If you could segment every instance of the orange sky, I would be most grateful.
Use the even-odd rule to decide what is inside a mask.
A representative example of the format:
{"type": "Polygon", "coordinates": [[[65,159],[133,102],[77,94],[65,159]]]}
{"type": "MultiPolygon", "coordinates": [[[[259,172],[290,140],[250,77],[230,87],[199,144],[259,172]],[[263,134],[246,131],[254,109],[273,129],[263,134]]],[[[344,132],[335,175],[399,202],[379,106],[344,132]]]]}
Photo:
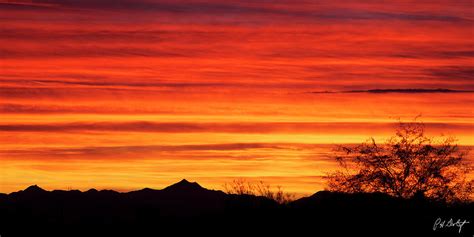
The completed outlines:
{"type": "Polygon", "coordinates": [[[396,118],[409,120],[421,114],[430,135],[454,135],[461,145],[474,146],[473,123],[474,90],[473,39],[474,7],[472,1],[347,1],[299,1],[135,0],[66,0],[0,1],[0,192],[12,192],[34,183],[48,189],[67,189],[110,188],[120,190],[139,189],[145,187],[159,188],[184,178],[196,181],[207,187],[219,189],[226,182],[239,177],[266,181],[296,193],[312,193],[325,187],[320,176],[336,168],[330,153],[335,144],[359,143],[372,135],[382,141],[393,132],[396,118]]]}

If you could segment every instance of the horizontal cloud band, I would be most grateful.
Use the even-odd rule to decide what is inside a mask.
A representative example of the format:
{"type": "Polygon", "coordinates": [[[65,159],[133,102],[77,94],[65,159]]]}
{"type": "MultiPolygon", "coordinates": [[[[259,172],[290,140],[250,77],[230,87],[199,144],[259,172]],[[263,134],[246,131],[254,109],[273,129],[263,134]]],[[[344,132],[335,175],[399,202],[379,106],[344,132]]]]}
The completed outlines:
{"type": "MultiPolygon", "coordinates": [[[[190,122],[174,123],[167,122],[163,123],[159,122],[148,122],[138,121],[136,122],[86,122],[55,124],[0,124],[0,131],[13,132],[62,132],[85,131],[95,131],[118,132],[124,131],[131,132],[146,132],[169,133],[272,133],[324,133],[343,134],[349,131],[352,133],[374,131],[392,131],[396,125],[395,123],[375,123],[353,122],[319,122],[315,123],[307,122],[271,122],[245,123],[194,123],[190,122]]],[[[441,129],[463,131],[474,128],[474,124],[462,123],[426,123],[427,127],[435,129],[441,129]]]]}

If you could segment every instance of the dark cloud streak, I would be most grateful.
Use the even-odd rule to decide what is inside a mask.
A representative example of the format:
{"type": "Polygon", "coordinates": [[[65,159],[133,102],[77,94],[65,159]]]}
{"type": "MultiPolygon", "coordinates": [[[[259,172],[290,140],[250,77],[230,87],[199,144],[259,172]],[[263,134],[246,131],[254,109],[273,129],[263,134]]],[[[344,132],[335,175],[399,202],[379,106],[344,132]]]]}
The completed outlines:
{"type": "MultiPolygon", "coordinates": [[[[184,122],[180,123],[137,121],[135,122],[84,122],[53,124],[0,124],[0,131],[11,132],[83,132],[87,131],[108,132],[142,132],[165,133],[247,133],[251,134],[284,133],[300,133],[304,134],[311,133],[315,134],[320,133],[345,133],[348,131],[356,132],[361,131],[365,132],[373,130],[384,131],[390,131],[397,125],[393,123],[331,122],[327,123],[321,122],[283,122],[235,123],[200,123],[184,122]]],[[[427,123],[427,126],[437,128],[464,129],[472,129],[472,125],[460,123],[453,124],[441,123],[427,123]]]]}
{"type": "Polygon", "coordinates": [[[459,90],[449,89],[439,88],[433,89],[411,88],[406,88],[404,89],[375,89],[359,90],[337,91],[319,91],[311,92],[309,93],[320,94],[345,93],[360,93],[381,94],[393,93],[412,94],[417,94],[438,93],[474,93],[474,91],[472,90],[459,90]]]}
{"type": "Polygon", "coordinates": [[[29,8],[44,5],[57,5],[64,8],[111,11],[129,11],[159,13],[166,13],[182,15],[208,14],[221,17],[228,17],[234,15],[256,15],[279,16],[290,17],[295,19],[316,20],[395,20],[420,21],[471,22],[471,20],[457,16],[449,15],[422,13],[417,14],[413,13],[376,11],[356,9],[347,9],[335,7],[331,9],[326,9],[319,11],[315,8],[288,8],[276,7],[283,3],[288,4],[298,4],[293,1],[284,1],[279,4],[268,2],[253,4],[240,1],[232,1],[225,3],[216,1],[212,2],[192,1],[170,1],[162,0],[150,1],[110,0],[85,0],[81,1],[67,0],[43,0],[39,1],[34,1],[34,5],[23,1],[18,1],[17,4],[10,4],[0,3],[0,7],[6,7],[11,8],[16,6],[20,10],[25,7],[29,8]]]}
{"type": "Polygon", "coordinates": [[[204,144],[182,145],[156,145],[134,146],[115,146],[91,147],[69,148],[39,148],[19,150],[6,150],[0,151],[1,153],[13,155],[42,154],[92,154],[101,154],[105,153],[112,154],[120,154],[124,152],[136,152],[138,153],[160,151],[158,152],[169,152],[192,151],[228,151],[252,149],[285,149],[292,148],[296,146],[308,147],[311,145],[304,145],[288,143],[281,144],[277,143],[226,143],[222,144],[204,144]]]}

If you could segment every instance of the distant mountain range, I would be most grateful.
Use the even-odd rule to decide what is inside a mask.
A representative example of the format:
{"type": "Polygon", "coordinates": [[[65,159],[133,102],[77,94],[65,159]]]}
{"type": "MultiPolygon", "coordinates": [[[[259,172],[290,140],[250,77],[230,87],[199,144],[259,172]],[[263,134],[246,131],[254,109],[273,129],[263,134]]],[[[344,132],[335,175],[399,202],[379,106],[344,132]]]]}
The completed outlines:
{"type": "Polygon", "coordinates": [[[221,191],[209,190],[196,183],[183,180],[161,190],[145,189],[123,193],[110,190],[97,190],[93,189],[83,192],[76,190],[65,191],[61,190],[47,191],[35,185],[31,186],[24,190],[7,194],[0,194],[0,233],[1,237],[16,236],[117,236],[147,236],[152,235],[173,236],[181,234],[194,235],[217,235],[222,236],[259,234],[265,236],[277,235],[298,236],[396,236],[474,236],[474,207],[472,203],[465,204],[447,205],[426,200],[403,200],[379,193],[368,193],[350,194],[321,191],[309,197],[302,198],[285,205],[263,197],[227,194],[221,191]],[[446,219],[465,220],[470,222],[463,225],[460,234],[458,225],[432,229],[438,218],[446,219]]]}

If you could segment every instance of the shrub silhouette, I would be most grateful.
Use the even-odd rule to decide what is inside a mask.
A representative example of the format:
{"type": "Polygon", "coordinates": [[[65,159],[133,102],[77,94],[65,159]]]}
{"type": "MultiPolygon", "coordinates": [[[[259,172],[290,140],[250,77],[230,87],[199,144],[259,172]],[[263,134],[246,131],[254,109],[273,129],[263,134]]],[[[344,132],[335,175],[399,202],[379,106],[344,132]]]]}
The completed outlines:
{"type": "Polygon", "coordinates": [[[382,144],[377,144],[374,137],[357,146],[341,146],[336,149],[337,154],[336,159],[342,169],[326,176],[329,190],[353,193],[360,192],[380,192],[402,198],[426,198],[438,201],[447,202],[468,201],[473,190],[473,181],[466,178],[472,169],[471,165],[465,160],[466,152],[461,151],[453,138],[448,138],[438,141],[425,135],[424,130],[424,124],[416,121],[408,123],[400,122],[395,135],[382,144]]]}
{"type": "Polygon", "coordinates": [[[294,200],[294,195],[290,193],[285,192],[281,186],[274,188],[270,185],[262,181],[255,182],[251,182],[244,179],[236,179],[229,183],[224,183],[224,191],[229,194],[246,195],[262,196],[273,200],[281,204],[286,204],[294,200]]]}

